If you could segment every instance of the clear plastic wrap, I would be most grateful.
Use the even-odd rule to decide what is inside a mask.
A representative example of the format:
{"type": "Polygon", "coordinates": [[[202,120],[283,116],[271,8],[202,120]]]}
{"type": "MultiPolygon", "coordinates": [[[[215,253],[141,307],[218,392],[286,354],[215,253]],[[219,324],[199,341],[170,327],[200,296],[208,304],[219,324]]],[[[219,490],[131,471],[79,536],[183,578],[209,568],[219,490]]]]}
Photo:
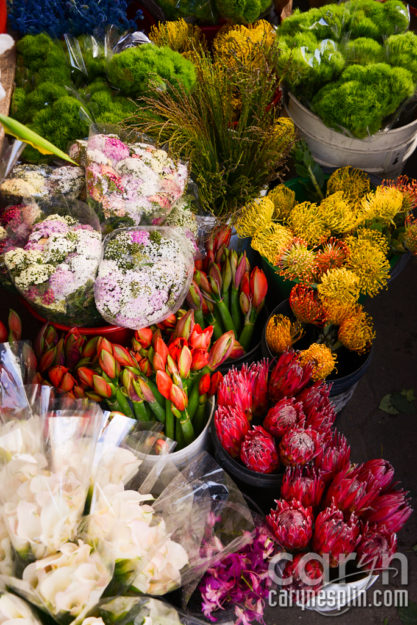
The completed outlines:
{"type": "Polygon", "coordinates": [[[95,284],[95,297],[97,309],[106,321],[115,325],[138,329],[163,321],[169,314],[177,312],[184,300],[192,279],[194,259],[186,239],[174,228],[150,226],[133,228],[119,229],[107,236],[104,242],[103,256],[95,284]]]}
{"type": "Polygon", "coordinates": [[[88,202],[94,207],[107,230],[117,227],[144,224],[158,225],[164,222],[171,211],[174,204],[183,194],[186,188],[188,177],[188,167],[182,163],[175,163],[165,151],[147,143],[128,144],[115,135],[94,134],[89,138],[86,150],[86,177],[88,202]]]}
{"type": "Polygon", "coordinates": [[[94,304],[93,286],[102,252],[101,234],[97,218],[92,209],[84,204],[75,202],[71,205],[64,208],[64,214],[51,214],[34,224],[23,248],[18,247],[7,252],[4,256],[5,263],[15,287],[36,310],[46,319],[71,326],[90,326],[101,321],[94,304]]]}

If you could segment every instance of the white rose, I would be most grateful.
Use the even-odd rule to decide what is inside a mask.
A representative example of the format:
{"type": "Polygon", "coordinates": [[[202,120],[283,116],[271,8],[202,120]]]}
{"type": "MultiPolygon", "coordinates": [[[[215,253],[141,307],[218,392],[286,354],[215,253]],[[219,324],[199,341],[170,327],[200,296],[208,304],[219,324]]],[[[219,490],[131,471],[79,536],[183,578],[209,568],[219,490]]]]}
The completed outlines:
{"type": "Polygon", "coordinates": [[[188,562],[188,555],[184,548],[178,543],[167,538],[165,544],[161,545],[152,558],[140,572],[132,584],[135,588],[144,593],[154,595],[163,595],[173,590],[181,585],[181,571],[188,562]]]}
{"type": "Polygon", "coordinates": [[[5,460],[7,456],[12,456],[18,454],[30,454],[34,456],[41,453],[42,449],[41,433],[42,433],[40,418],[33,417],[27,420],[10,420],[0,427],[0,448],[2,455],[2,459],[5,460]]]}
{"type": "Polygon", "coordinates": [[[12,547],[7,529],[2,517],[0,517],[0,575],[4,575],[8,576],[12,575],[13,571],[13,558],[12,547]]]}
{"type": "Polygon", "coordinates": [[[96,469],[96,475],[95,482],[104,487],[108,484],[126,484],[137,473],[142,461],[138,459],[134,453],[127,449],[119,447],[110,447],[99,444],[97,447],[95,463],[97,464],[96,469]]]}
{"type": "Polygon", "coordinates": [[[98,553],[92,552],[91,546],[79,541],[78,545],[71,543],[67,543],[61,546],[57,553],[33,563],[26,567],[23,573],[23,581],[28,583],[36,593],[43,605],[54,615],[62,613],[68,613],[74,617],[79,616],[87,611],[97,604],[112,576],[109,570],[104,564],[98,553]]]}
{"type": "Polygon", "coordinates": [[[0,625],[12,625],[13,620],[17,625],[41,625],[39,620],[35,616],[28,604],[17,596],[10,593],[3,593],[0,598],[0,625]]]}

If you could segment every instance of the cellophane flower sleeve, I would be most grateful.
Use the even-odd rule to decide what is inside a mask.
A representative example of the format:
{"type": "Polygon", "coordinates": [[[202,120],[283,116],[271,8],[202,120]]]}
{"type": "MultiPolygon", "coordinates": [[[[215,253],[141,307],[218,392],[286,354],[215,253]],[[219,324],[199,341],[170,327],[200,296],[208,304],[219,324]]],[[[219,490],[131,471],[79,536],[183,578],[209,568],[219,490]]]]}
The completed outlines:
{"type": "Polygon", "coordinates": [[[125,625],[203,625],[204,621],[189,615],[160,600],[147,597],[140,597],[122,596],[115,598],[110,598],[102,602],[96,612],[102,620],[101,624],[97,623],[89,625],[125,625]]]}
{"type": "Polygon", "coordinates": [[[92,209],[85,204],[74,202],[70,206],[56,207],[59,212],[48,214],[32,225],[26,242],[23,246],[10,249],[4,256],[5,264],[15,287],[29,303],[40,315],[48,320],[71,326],[88,326],[100,323],[101,319],[95,306],[93,287],[102,251],[101,234],[98,220],[92,209]]]}
{"type": "Polygon", "coordinates": [[[95,299],[97,308],[104,319],[111,324],[137,329],[161,322],[172,313],[176,312],[182,304],[188,291],[192,278],[194,263],[193,255],[185,237],[175,228],[149,226],[121,229],[117,230],[107,236],[104,242],[103,256],[95,284],[95,299]]]}

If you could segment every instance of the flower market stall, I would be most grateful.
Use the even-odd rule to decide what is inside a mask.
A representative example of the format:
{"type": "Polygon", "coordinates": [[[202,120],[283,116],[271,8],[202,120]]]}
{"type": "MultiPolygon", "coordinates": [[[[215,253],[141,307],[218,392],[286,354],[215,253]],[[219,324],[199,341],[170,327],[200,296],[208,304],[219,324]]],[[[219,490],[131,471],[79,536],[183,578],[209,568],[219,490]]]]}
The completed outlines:
{"type": "Polygon", "coordinates": [[[349,0],[294,12],[282,20],[280,3],[228,0],[59,3],[8,0],[8,34],[0,35],[1,126],[6,135],[1,147],[0,210],[0,625],[35,625],[194,625],[211,622],[238,625],[309,622],[356,608],[362,622],[390,622],[392,614],[403,623],[413,623],[415,565],[412,558],[416,527],[413,513],[416,386],[412,362],[416,355],[417,174],[413,175],[415,131],[401,145],[390,139],[415,127],[415,35],[407,6],[399,0],[349,0]],[[356,155],[381,138],[386,142],[383,163],[356,155]],[[300,109],[316,120],[315,136],[304,123],[300,109]],[[349,140],[359,147],[347,156],[349,140]],[[378,613],[378,591],[385,597],[378,613]],[[394,595],[399,584],[406,595],[394,595]]]}

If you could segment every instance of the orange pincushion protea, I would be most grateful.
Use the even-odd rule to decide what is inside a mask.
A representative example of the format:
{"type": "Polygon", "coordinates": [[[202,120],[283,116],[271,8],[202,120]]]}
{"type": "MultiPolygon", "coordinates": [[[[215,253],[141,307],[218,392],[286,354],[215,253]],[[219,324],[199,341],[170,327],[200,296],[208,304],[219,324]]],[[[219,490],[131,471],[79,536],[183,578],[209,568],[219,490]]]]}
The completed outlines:
{"type": "Polygon", "coordinates": [[[361,306],[357,306],[355,313],[343,320],[339,327],[338,336],[338,340],[349,350],[362,354],[366,353],[370,348],[375,337],[372,317],[365,312],[361,306]]]}
{"type": "Polygon", "coordinates": [[[404,242],[407,248],[412,254],[417,255],[417,218],[408,217],[405,225],[404,242]]]}
{"type": "Polygon", "coordinates": [[[324,344],[312,343],[309,348],[300,352],[299,357],[300,362],[304,366],[308,364],[312,365],[312,377],[313,381],[323,380],[335,369],[337,356],[331,352],[330,348],[324,344]]]}
{"type": "Polygon", "coordinates": [[[292,310],[297,319],[302,323],[317,325],[323,325],[324,321],[324,313],[322,305],[317,296],[317,291],[312,288],[298,284],[293,287],[290,294],[289,301],[292,310]]]}
{"type": "Polygon", "coordinates": [[[341,302],[338,300],[330,298],[322,298],[321,300],[323,308],[324,313],[325,323],[336,325],[340,325],[343,320],[347,318],[353,314],[356,308],[356,304],[341,302]]]}
{"type": "Polygon", "coordinates": [[[266,329],[266,340],[269,347],[274,353],[282,353],[288,349],[302,336],[303,332],[301,325],[298,321],[292,322],[290,318],[282,314],[278,314],[272,316],[268,322],[266,329]]]}
{"type": "Polygon", "coordinates": [[[287,279],[292,280],[298,279],[300,282],[309,283],[314,282],[315,268],[315,252],[308,248],[308,246],[302,239],[294,238],[278,257],[276,262],[278,273],[287,279]]]}
{"type": "Polygon", "coordinates": [[[349,253],[349,249],[344,241],[335,238],[331,238],[323,245],[322,250],[317,253],[315,261],[317,274],[319,277],[330,269],[335,268],[342,267],[349,253]]]}

